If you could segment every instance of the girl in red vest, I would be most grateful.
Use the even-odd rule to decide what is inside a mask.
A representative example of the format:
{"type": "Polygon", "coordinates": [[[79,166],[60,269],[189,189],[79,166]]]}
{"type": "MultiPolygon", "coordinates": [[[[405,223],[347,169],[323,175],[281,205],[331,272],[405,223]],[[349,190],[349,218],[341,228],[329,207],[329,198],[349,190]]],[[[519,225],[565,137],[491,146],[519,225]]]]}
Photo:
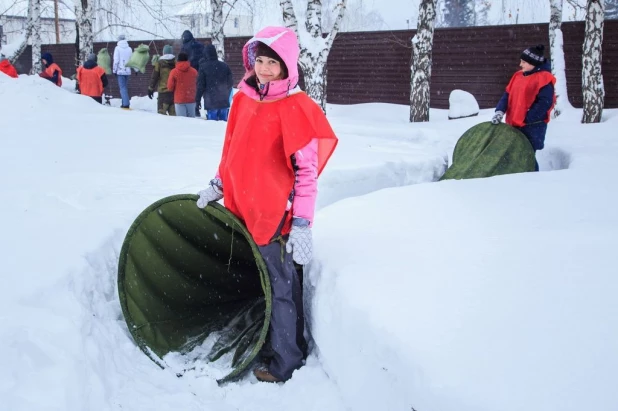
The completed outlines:
{"type": "Polygon", "coordinates": [[[97,59],[95,53],[90,53],[85,63],[81,66],[77,68],[77,81],[80,94],[90,97],[102,105],[102,96],[104,89],[108,84],[108,80],[104,69],[97,65],[97,59]]]}
{"type": "Polygon", "coordinates": [[[43,72],[38,75],[50,81],[56,85],[60,87],[62,84],[62,71],[58,65],[53,62],[53,56],[49,53],[43,53],[41,58],[44,68],[43,72]]]}
{"type": "MultiPolygon", "coordinates": [[[[552,74],[550,64],[544,56],[544,45],[538,45],[524,50],[520,57],[520,66],[521,70],[514,74],[506,88],[505,92],[498,104],[492,120],[492,124],[499,124],[506,113],[506,123],[520,130],[529,140],[535,152],[544,148],[544,142],[551,111],[555,104],[556,99],[554,91],[554,87],[556,80],[552,74]]],[[[538,171],[538,163],[536,163],[536,171],[538,171]]]]}
{"type": "Polygon", "coordinates": [[[224,205],[246,224],[248,230],[257,244],[267,266],[272,290],[272,311],[270,325],[270,339],[273,356],[268,367],[259,368],[253,371],[258,380],[272,382],[285,381],[291,378],[293,371],[302,366],[306,345],[303,335],[304,325],[302,293],[294,262],[301,265],[307,264],[312,258],[312,226],[317,193],[317,179],[336,147],[337,139],[320,107],[298,87],[298,64],[299,48],[296,33],[284,27],[266,27],[246,43],[243,49],[243,59],[246,73],[233,100],[218,172],[208,188],[199,193],[198,207],[205,207],[208,202],[224,198],[224,205]]]}
{"type": "Polygon", "coordinates": [[[15,68],[10,62],[8,59],[6,59],[4,55],[0,54],[0,72],[2,72],[11,77],[15,78],[19,77],[15,68]]]}

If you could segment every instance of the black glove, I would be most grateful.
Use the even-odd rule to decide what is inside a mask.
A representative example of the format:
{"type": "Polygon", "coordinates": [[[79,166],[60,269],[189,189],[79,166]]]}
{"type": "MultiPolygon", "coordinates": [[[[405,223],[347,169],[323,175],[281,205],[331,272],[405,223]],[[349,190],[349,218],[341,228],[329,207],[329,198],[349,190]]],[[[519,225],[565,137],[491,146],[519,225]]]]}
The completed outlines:
{"type": "Polygon", "coordinates": [[[201,110],[202,106],[201,108],[201,104],[200,102],[196,102],[196,113],[197,111],[197,110],[201,110]]]}
{"type": "Polygon", "coordinates": [[[153,99],[154,91],[152,89],[148,89],[148,97],[151,99],[153,99]]]}
{"type": "Polygon", "coordinates": [[[201,117],[200,108],[202,108],[196,105],[195,112],[196,117],[201,117]]]}

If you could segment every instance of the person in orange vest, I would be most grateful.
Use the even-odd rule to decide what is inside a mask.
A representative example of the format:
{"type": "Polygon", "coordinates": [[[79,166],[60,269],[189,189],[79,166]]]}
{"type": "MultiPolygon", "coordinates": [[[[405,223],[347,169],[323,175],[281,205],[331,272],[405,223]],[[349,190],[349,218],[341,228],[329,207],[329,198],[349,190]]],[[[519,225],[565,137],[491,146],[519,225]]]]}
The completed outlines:
{"type": "Polygon", "coordinates": [[[90,53],[85,63],[77,69],[77,78],[80,94],[90,97],[102,105],[102,96],[104,89],[108,84],[108,80],[104,69],[97,65],[97,59],[95,53],[90,53]]]}
{"type": "Polygon", "coordinates": [[[0,54],[0,72],[2,72],[11,77],[15,78],[19,77],[18,76],[16,69],[4,55],[0,54]]]}
{"type": "Polygon", "coordinates": [[[47,52],[42,54],[41,59],[44,67],[43,71],[39,75],[39,76],[48,80],[59,87],[62,86],[62,71],[58,65],[54,63],[52,54],[47,52]]]}
{"type": "Polygon", "coordinates": [[[280,382],[289,380],[295,370],[302,366],[307,353],[304,335],[303,301],[300,280],[294,264],[305,265],[312,259],[312,229],[317,193],[317,179],[336,147],[338,140],[322,110],[299,86],[298,60],[300,51],[298,40],[294,31],[283,27],[265,27],[246,43],[243,49],[243,60],[246,72],[238,87],[239,91],[233,98],[218,171],[206,189],[199,192],[198,207],[203,208],[213,201],[224,200],[224,206],[243,222],[257,245],[267,267],[272,294],[272,308],[270,322],[270,343],[273,356],[263,354],[265,364],[253,370],[258,381],[280,382]]]}
{"type": "MultiPolygon", "coordinates": [[[[535,152],[544,148],[544,142],[551,111],[555,105],[556,99],[554,88],[556,80],[551,71],[550,63],[544,55],[544,45],[538,45],[524,50],[520,56],[520,70],[513,75],[504,93],[497,106],[491,122],[495,125],[499,124],[506,114],[506,123],[518,129],[526,136],[535,152]]],[[[535,163],[535,171],[539,171],[538,161],[535,163]]]]}
{"type": "Polygon", "coordinates": [[[198,72],[190,64],[187,53],[181,52],[178,56],[178,62],[175,68],[171,70],[168,80],[167,87],[169,91],[174,93],[174,100],[176,116],[187,117],[196,117],[195,108],[196,106],[195,97],[197,86],[197,80],[198,72]]]}

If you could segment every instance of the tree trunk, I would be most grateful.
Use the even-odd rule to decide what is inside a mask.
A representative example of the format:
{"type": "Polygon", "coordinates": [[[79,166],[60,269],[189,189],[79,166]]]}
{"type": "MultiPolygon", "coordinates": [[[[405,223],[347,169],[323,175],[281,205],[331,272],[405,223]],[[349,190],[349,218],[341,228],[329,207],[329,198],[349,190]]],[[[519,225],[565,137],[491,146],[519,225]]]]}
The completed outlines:
{"type": "Polygon", "coordinates": [[[41,36],[41,0],[30,0],[29,5],[32,9],[32,17],[33,23],[31,35],[32,65],[30,74],[37,74],[42,71],[41,52],[42,39],[41,36]]]}
{"type": "Polygon", "coordinates": [[[434,22],[436,14],[436,0],[421,0],[419,11],[419,15],[417,33],[412,39],[411,91],[410,98],[410,122],[422,122],[429,121],[430,103],[430,87],[432,60],[432,50],[433,44],[434,22]]]}
{"type": "Polygon", "coordinates": [[[223,61],[225,59],[224,38],[225,38],[224,33],[223,6],[223,0],[210,0],[211,7],[212,13],[212,21],[211,42],[215,47],[217,51],[218,58],[223,61]]]}
{"type": "Polygon", "coordinates": [[[567,85],[565,67],[565,60],[563,46],[563,36],[561,28],[563,9],[563,0],[550,0],[551,16],[550,14],[549,29],[550,49],[552,73],[556,78],[556,85],[555,90],[557,101],[553,113],[553,118],[557,117],[566,109],[572,107],[568,99],[567,85]]]}
{"type": "Polygon", "coordinates": [[[325,110],[326,94],[326,62],[322,61],[318,58],[311,59],[309,55],[301,57],[300,61],[300,65],[303,71],[306,92],[311,97],[325,110]]]}
{"type": "MultiPolygon", "coordinates": [[[[33,0],[28,0],[27,16],[26,21],[26,26],[23,35],[22,41],[13,54],[14,55],[6,55],[7,59],[9,60],[11,64],[15,64],[18,59],[26,49],[29,41],[32,34],[34,23],[33,14],[32,16],[33,11],[32,4],[33,0]]],[[[40,59],[39,62],[40,65],[40,59]]]]}
{"type": "Polygon", "coordinates": [[[94,33],[93,29],[94,13],[94,5],[88,0],[79,0],[75,2],[76,23],[79,29],[79,55],[77,56],[78,64],[85,62],[89,54],[93,52],[94,42],[94,33]]]}
{"type": "Polygon", "coordinates": [[[587,5],[585,29],[585,37],[583,45],[582,68],[583,115],[582,119],[582,123],[597,123],[601,121],[602,113],[604,105],[604,90],[603,79],[601,69],[604,16],[604,5],[603,0],[588,0],[587,5]]]}
{"type": "Polygon", "coordinates": [[[322,110],[326,113],[326,94],[327,76],[326,67],[328,56],[334,40],[341,26],[347,5],[347,0],[341,0],[337,5],[334,11],[337,17],[328,36],[324,37],[322,30],[322,0],[307,0],[306,19],[303,26],[298,25],[293,6],[292,0],[280,0],[281,8],[285,27],[295,30],[300,43],[300,52],[299,63],[303,72],[306,91],[309,96],[321,106],[322,110]]]}
{"type": "Polygon", "coordinates": [[[60,44],[60,37],[59,18],[59,14],[58,1],[60,0],[54,0],[54,16],[55,34],[56,44],[60,44]]]}

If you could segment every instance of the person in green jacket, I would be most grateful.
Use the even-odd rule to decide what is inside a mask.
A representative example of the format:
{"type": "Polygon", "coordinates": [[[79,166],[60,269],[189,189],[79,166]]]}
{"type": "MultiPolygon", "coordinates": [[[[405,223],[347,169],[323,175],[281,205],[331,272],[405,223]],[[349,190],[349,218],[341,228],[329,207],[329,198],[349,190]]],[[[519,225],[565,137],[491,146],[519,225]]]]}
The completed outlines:
{"type": "Polygon", "coordinates": [[[155,89],[158,92],[157,107],[158,114],[174,116],[176,115],[174,103],[174,93],[168,90],[167,85],[170,72],[175,68],[176,62],[175,56],[173,54],[173,49],[171,45],[165,45],[163,49],[163,54],[155,64],[151,79],[150,85],[148,89],[148,98],[153,99],[155,89]]]}

